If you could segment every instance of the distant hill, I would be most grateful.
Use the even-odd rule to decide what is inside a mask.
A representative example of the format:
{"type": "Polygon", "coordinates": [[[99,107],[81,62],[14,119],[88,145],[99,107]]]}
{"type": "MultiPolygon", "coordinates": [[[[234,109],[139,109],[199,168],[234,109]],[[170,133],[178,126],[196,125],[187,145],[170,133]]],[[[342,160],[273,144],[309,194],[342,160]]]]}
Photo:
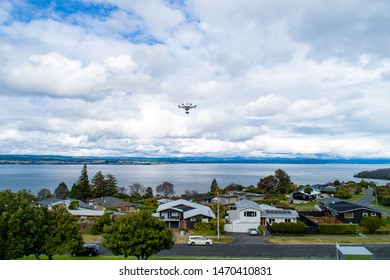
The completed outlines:
{"type": "Polygon", "coordinates": [[[390,164],[390,159],[382,158],[373,158],[369,159],[355,158],[329,158],[319,155],[311,157],[299,156],[294,157],[288,156],[284,157],[280,156],[258,157],[210,157],[206,156],[170,157],[121,157],[99,156],[84,156],[80,157],[74,156],[44,155],[18,155],[6,154],[4,155],[0,155],[0,164],[84,164],[93,165],[91,164],[116,165],[139,165],[162,164],[187,163],[231,163],[278,164],[390,164]]]}
{"type": "Polygon", "coordinates": [[[383,168],[385,169],[380,169],[368,171],[363,171],[358,173],[353,176],[357,178],[362,178],[377,179],[390,180],[390,168],[383,168]]]}

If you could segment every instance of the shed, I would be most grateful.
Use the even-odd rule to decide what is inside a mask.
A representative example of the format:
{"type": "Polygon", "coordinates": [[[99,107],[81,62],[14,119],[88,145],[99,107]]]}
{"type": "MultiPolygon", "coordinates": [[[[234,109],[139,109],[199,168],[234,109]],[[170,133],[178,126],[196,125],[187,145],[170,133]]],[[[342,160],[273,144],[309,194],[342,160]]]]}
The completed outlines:
{"type": "Polygon", "coordinates": [[[373,256],[373,255],[369,250],[362,246],[340,246],[336,245],[337,253],[337,259],[340,260],[371,260],[373,256]]]}

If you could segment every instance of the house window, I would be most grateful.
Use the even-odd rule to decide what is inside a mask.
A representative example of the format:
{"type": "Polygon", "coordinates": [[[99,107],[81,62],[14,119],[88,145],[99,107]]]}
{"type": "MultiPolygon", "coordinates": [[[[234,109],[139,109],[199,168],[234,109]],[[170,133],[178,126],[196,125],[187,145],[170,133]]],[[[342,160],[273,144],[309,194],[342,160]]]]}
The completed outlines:
{"type": "Polygon", "coordinates": [[[354,217],[354,213],[352,212],[346,212],[348,213],[344,213],[344,217],[348,219],[353,219],[354,217]]]}
{"type": "Polygon", "coordinates": [[[363,217],[368,217],[368,213],[365,212],[363,213],[362,214],[363,217]]]}
{"type": "Polygon", "coordinates": [[[256,217],[257,215],[258,214],[254,211],[245,211],[244,214],[245,217],[256,217]]]}
{"type": "Polygon", "coordinates": [[[376,213],[371,213],[371,216],[376,216],[376,213]]]}
{"type": "Polygon", "coordinates": [[[290,223],[291,221],[291,219],[285,219],[286,224],[287,223],[290,223]]]}

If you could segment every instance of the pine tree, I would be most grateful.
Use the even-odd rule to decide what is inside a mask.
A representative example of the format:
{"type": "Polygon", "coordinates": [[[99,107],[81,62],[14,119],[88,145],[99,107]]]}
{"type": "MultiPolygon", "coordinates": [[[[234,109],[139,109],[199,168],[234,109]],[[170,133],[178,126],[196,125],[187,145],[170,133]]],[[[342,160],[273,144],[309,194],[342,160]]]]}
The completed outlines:
{"type": "Polygon", "coordinates": [[[97,197],[107,196],[106,195],[106,182],[103,173],[100,171],[98,171],[94,176],[92,179],[91,184],[92,182],[91,188],[92,196],[97,197]]]}
{"type": "Polygon", "coordinates": [[[109,173],[109,174],[106,175],[105,184],[105,196],[116,196],[118,193],[119,192],[117,184],[117,180],[115,176],[109,173]]]}
{"type": "Polygon", "coordinates": [[[59,199],[64,199],[69,195],[69,191],[68,187],[65,182],[61,182],[55,190],[54,192],[54,196],[59,199]]]}
{"type": "Polygon", "coordinates": [[[89,181],[87,169],[87,165],[85,163],[82,169],[81,174],[76,184],[78,187],[80,193],[79,194],[80,197],[77,199],[84,200],[90,198],[91,198],[91,187],[89,181]]]}

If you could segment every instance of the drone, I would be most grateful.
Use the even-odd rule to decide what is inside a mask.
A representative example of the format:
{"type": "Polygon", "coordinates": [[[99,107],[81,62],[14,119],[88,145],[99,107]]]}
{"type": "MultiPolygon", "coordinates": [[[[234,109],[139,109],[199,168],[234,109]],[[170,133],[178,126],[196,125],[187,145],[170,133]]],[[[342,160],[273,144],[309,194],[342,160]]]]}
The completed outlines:
{"type": "Polygon", "coordinates": [[[178,108],[184,109],[186,114],[189,114],[189,110],[193,108],[196,108],[197,105],[192,105],[192,103],[186,103],[185,106],[183,102],[182,105],[178,105],[178,108]]]}

